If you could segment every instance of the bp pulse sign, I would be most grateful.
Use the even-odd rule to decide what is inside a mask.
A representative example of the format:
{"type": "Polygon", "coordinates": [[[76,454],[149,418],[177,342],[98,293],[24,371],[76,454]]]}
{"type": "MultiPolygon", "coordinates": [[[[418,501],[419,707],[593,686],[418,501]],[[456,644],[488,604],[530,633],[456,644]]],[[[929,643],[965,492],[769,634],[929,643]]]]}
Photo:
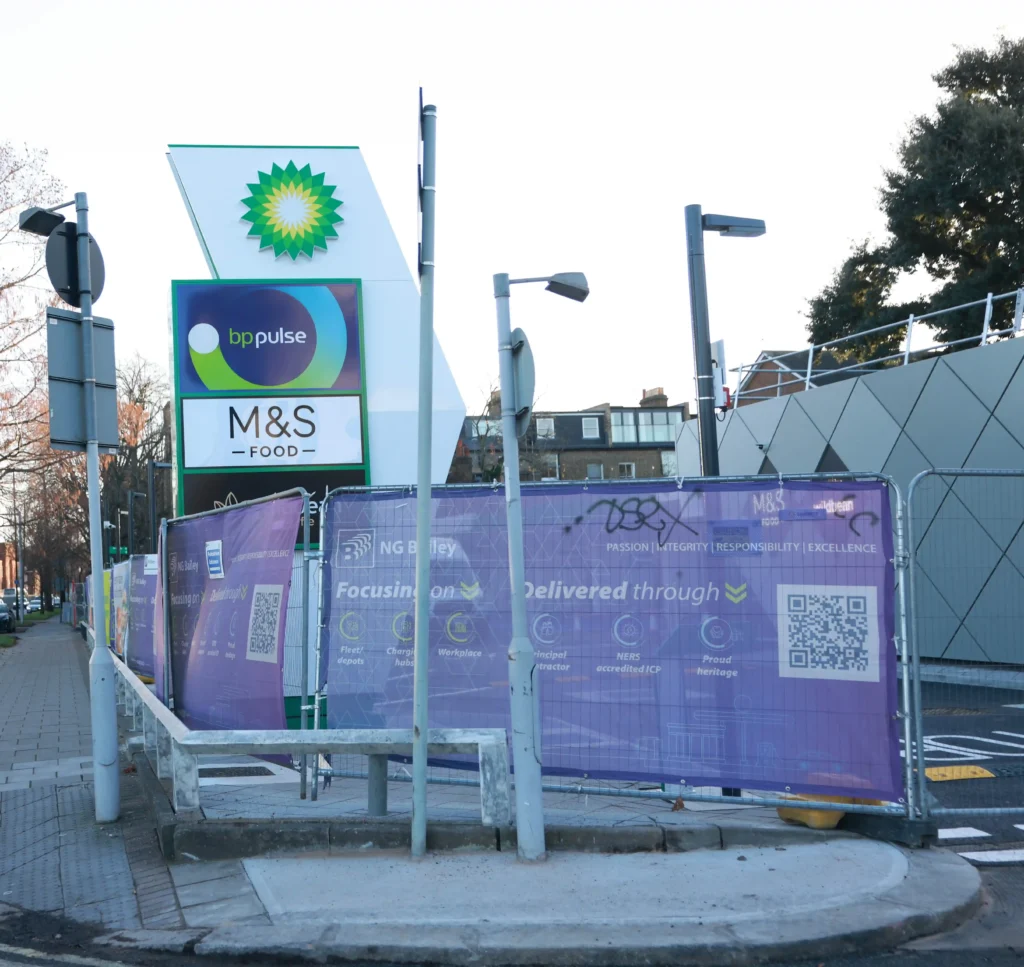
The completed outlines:
{"type": "Polygon", "coordinates": [[[314,282],[274,283],[228,282],[175,282],[173,287],[174,329],[182,472],[186,474],[233,468],[264,470],[291,467],[358,470],[365,475],[366,412],[363,374],[359,282],[314,282]]]}

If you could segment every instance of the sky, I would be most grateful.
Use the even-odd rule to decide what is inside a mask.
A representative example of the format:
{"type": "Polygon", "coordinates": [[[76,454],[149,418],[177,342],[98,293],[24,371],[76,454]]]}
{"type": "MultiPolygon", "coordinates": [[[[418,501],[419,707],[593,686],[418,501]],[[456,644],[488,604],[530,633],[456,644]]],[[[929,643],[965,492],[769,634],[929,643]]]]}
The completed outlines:
{"type": "MultiPolygon", "coordinates": [[[[933,109],[938,92],[930,76],[953,59],[956,46],[991,45],[999,34],[1024,35],[1024,3],[998,0],[846,3],[522,0],[278,2],[215,0],[146,3],[97,0],[0,0],[3,81],[0,138],[48,149],[50,169],[69,189],[89,192],[90,226],[104,253],[107,284],[96,311],[115,320],[118,358],[138,352],[167,367],[169,282],[209,276],[165,157],[166,144],[359,144],[410,266],[416,261],[417,89],[438,108],[435,328],[469,412],[478,412],[498,374],[491,275],[533,276],[573,270],[586,272],[592,295],[581,305],[526,286],[513,290],[512,321],[528,332],[537,364],[537,407],[558,410],[638,402],[644,389],[663,385],[672,402],[694,399],[683,208],[697,202],[708,212],[764,218],[768,234],[756,239],[705,237],[712,339],[725,339],[727,366],[752,362],[761,349],[793,349],[806,343],[806,302],[826,284],[855,241],[885,235],[876,192],[910,120],[933,109]]],[[[910,278],[903,296],[926,284],[910,278]]]]}

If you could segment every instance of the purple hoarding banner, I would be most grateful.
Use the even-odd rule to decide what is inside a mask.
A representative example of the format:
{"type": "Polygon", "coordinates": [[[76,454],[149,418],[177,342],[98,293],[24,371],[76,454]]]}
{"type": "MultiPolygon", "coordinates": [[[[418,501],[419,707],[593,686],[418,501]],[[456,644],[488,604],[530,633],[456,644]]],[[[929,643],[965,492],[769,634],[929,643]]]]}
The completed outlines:
{"type": "MultiPolygon", "coordinates": [[[[888,490],[882,482],[698,484],[653,483],[527,487],[523,495],[528,615],[540,686],[545,773],[894,799],[903,796],[898,731],[891,522],[888,490]]],[[[336,496],[326,512],[324,642],[321,681],[326,680],[328,724],[332,727],[409,727],[411,723],[416,502],[404,492],[336,496]]],[[[511,631],[504,492],[483,488],[435,493],[431,545],[430,718],[431,727],[508,727],[507,648],[511,631]]]]}
{"type": "Polygon", "coordinates": [[[154,677],[154,610],[156,603],[157,555],[133,556],[130,563],[130,582],[128,608],[128,643],[127,664],[136,674],[149,677],[154,677]]]}
{"type": "Polygon", "coordinates": [[[171,636],[172,691],[176,713],[189,727],[199,729],[285,729],[283,674],[285,616],[292,572],[294,538],[304,502],[297,495],[190,520],[169,522],[167,559],[171,636]]]}

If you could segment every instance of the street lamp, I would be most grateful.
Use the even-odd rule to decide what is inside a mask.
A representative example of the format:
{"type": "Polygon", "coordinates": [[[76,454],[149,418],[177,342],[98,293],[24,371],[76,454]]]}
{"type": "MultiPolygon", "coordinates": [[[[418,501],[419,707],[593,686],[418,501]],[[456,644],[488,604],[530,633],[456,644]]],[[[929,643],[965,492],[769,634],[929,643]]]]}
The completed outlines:
{"type": "Polygon", "coordinates": [[[685,207],[685,221],[691,313],[698,411],[698,425],[702,476],[719,476],[719,467],[716,422],[714,408],[714,394],[705,269],[703,235],[704,231],[717,232],[724,236],[755,237],[765,234],[766,228],[763,220],[702,213],[700,204],[685,207]]]}
{"type": "Polygon", "coordinates": [[[129,520],[128,529],[128,547],[129,557],[133,556],[135,551],[134,542],[134,527],[135,523],[134,504],[135,497],[147,498],[147,494],[142,492],[128,491],[128,510],[127,512],[129,520]]]}
{"type": "Polygon", "coordinates": [[[502,272],[493,276],[497,316],[505,494],[509,548],[512,637],[508,650],[518,855],[521,859],[540,860],[546,853],[543,815],[540,736],[537,727],[539,720],[539,699],[533,646],[529,638],[525,597],[525,575],[517,418],[532,407],[532,389],[530,399],[517,399],[509,302],[511,284],[545,282],[547,290],[578,302],[584,301],[590,293],[584,273],[562,273],[546,277],[512,279],[502,272]]]}
{"type": "Polygon", "coordinates": [[[116,709],[115,668],[107,646],[106,616],[104,612],[102,542],[98,448],[99,444],[96,395],[96,370],[93,323],[93,304],[102,286],[102,272],[93,271],[93,248],[88,229],[88,202],[86,193],[78,192],[72,201],[47,209],[32,207],[19,214],[19,229],[48,238],[65,220],[56,210],[74,205],[76,211],[75,244],[77,277],[66,280],[71,285],[67,293],[80,308],[82,373],[89,524],[90,561],[94,579],[93,588],[95,642],[89,662],[90,704],[94,776],[94,801],[96,822],[103,823],[117,821],[120,810],[120,780],[116,709]]]}
{"type": "MultiPolygon", "coordinates": [[[[701,476],[710,477],[719,476],[719,462],[706,283],[703,235],[705,231],[717,232],[723,236],[756,237],[765,234],[766,226],[763,220],[703,213],[700,204],[685,207],[685,225],[688,259],[688,268],[698,412],[701,476]]],[[[724,786],[722,790],[724,796],[738,797],[741,790],[724,786]]]]}

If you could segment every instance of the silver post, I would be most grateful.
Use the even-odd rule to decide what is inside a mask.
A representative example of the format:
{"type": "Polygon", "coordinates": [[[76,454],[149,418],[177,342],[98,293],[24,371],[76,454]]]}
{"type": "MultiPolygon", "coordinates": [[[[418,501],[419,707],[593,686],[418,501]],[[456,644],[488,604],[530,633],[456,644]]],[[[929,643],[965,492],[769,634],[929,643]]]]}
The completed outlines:
{"type": "Polygon", "coordinates": [[[416,584],[414,644],[413,733],[413,771],[411,849],[413,856],[425,856],[427,817],[428,696],[430,572],[432,410],[434,250],[436,150],[436,106],[427,104],[422,112],[423,159],[420,298],[417,500],[416,537],[416,584]]]}
{"type": "Polygon", "coordinates": [[[915,318],[915,314],[911,313],[908,319],[906,337],[906,341],[903,364],[907,366],[910,362],[911,346],[912,335],[915,318]]]}
{"type": "Polygon", "coordinates": [[[506,501],[512,617],[512,637],[508,652],[514,764],[518,857],[527,860],[540,860],[546,856],[542,792],[540,735],[537,727],[539,698],[534,649],[529,638],[525,597],[525,576],[518,440],[516,426],[512,341],[509,302],[509,276],[503,273],[493,276],[497,313],[504,479],[506,501]]]}
{"type": "MultiPolygon", "coordinates": [[[[308,494],[303,493],[303,538],[302,561],[302,617],[301,621],[302,647],[302,672],[300,729],[304,732],[308,727],[307,711],[309,698],[308,689],[309,659],[309,561],[310,527],[310,499],[308,494]]],[[[305,799],[307,795],[307,774],[308,758],[304,752],[300,758],[300,799],[305,799]]]]}
{"type": "Polygon", "coordinates": [[[169,529],[166,519],[161,519],[160,526],[161,579],[163,603],[164,657],[164,689],[165,703],[168,708],[173,710],[174,706],[173,687],[171,633],[171,611],[169,593],[169,584],[168,563],[169,559],[168,548],[169,529]]]}
{"type": "MultiPolygon", "coordinates": [[[[317,599],[316,641],[314,655],[314,664],[316,679],[314,695],[313,726],[314,732],[320,729],[320,720],[321,690],[324,683],[321,679],[321,653],[323,629],[322,621],[324,588],[322,555],[325,544],[325,533],[327,509],[327,504],[325,500],[320,506],[320,541],[321,551],[318,566],[318,579],[322,590],[317,599]]],[[[318,798],[319,769],[320,753],[316,752],[313,757],[311,799],[316,802],[318,798]]]]}
{"type": "Polygon", "coordinates": [[[91,282],[90,249],[88,230],[88,206],[86,193],[80,192],[75,195],[77,218],[77,248],[81,314],[89,516],[95,643],[89,664],[95,815],[97,823],[115,822],[119,817],[120,798],[115,681],[115,669],[107,644],[106,617],[103,606],[104,587],[98,446],[91,282]]]}
{"type": "Polygon", "coordinates": [[[702,476],[719,476],[719,467],[709,326],[703,239],[704,230],[701,205],[690,205],[685,207],[685,221],[695,373],[701,465],[702,476]]]}
{"type": "Polygon", "coordinates": [[[909,558],[906,544],[905,505],[897,486],[893,485],[896,495],[896,570],[898,575],[899,625],[898,635],[899,641],[898,653],[902,672],[902,683],[903,717],[902,722],[905,751],[904,762],[904,780],[906,792],[907,819],[916,819],[917,803],[914,774],[911,681],[910,648],[909,644],[907,612],[908,599],[906,587],[909,567],[909,558]]]}

